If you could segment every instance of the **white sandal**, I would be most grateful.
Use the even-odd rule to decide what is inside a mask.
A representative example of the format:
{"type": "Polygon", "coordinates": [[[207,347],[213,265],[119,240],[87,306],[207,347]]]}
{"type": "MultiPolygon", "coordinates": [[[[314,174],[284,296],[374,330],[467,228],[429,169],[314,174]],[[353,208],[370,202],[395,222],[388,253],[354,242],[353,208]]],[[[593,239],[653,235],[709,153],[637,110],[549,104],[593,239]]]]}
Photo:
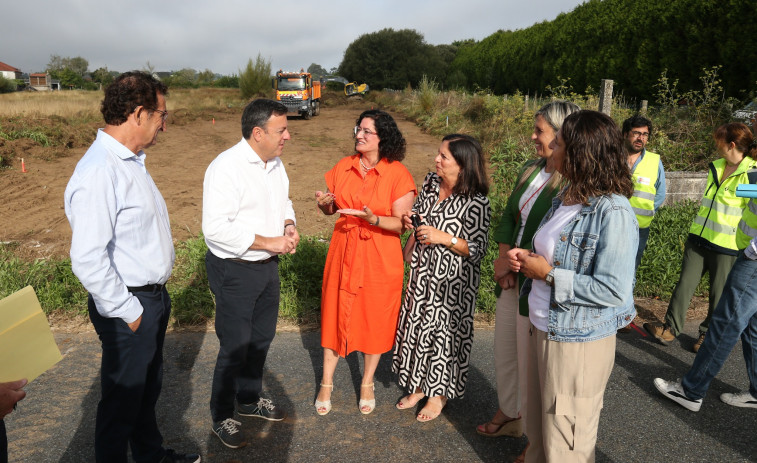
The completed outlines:
{"type": "MultiPolygon", "coordinates": [[[[359,408],[361,413],[366,415],[371,413],[375,408],[375,396],[374,399],[359,399],[359,408]],[[364,411],[364,407],[366,408],[364,411]]],[[[375,392],[374,382],[369,384],[361,384],[361,388],[366,387],[370,387],[375,392]]]]}
{"type": "MultiPolygon", "coordinates": [[[[320,401],[316,399],[314,404],[317,414],[322,416],[328,414],[332,408],[332,404],[330,399],[325,401],[320,401]]],[[[320,387],[325,388],[331,388],[333,395],[333,391],[334,385],[327,385],[320,383],[320,387]]]]}

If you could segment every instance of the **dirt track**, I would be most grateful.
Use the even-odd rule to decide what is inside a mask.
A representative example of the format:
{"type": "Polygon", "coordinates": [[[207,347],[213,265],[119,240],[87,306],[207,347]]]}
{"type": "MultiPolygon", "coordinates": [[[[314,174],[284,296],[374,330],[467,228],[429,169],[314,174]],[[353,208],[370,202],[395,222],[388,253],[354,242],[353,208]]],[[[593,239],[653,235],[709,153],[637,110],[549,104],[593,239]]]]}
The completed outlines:
{"type": "MultiPolygon", "coordinates": [[[[199,235],[201,229],[202,183],[207,165],[220,153],[241,139],[240,114],[216,114],[215,121],[198,119],[190,122],[169,117],[167,132],[160,134],[158,144],[147,151],[147,167],[166,200],[175,241],[199,235]]],[[[15,169],[0,172],[3,200],[0,210],[0,242],[17,242],[20,255],[31,257],[66,256],[69,250],[71,234],[63,209],[63,193],[76,164],[87,149],[71,150],[69,156],[50,161],[44,161],[36,158],[26,159],[27,174],[15,169]]],[[[290,195],[296,211],[300,233],[306,235],[329,235],[333,226],[333,217],[326,217],[314,207],[314,191],[325,188],[323,176],[340,158],[353,152],[352,128],[359,113],[372,107],[369,102],[358,100],[339,106],[323,108],[320,115],[308,121],[295,117],[289,117],[289,128],[293,138],[286,145],[282,159],[286,167],[291,187],[290,195]]],[[[408,151],[404,162],[419,184],[433,167],[433,160],[440,140],[424,133],[414,124],[395,114],[399,126],[408,141],[408,151]]]]}

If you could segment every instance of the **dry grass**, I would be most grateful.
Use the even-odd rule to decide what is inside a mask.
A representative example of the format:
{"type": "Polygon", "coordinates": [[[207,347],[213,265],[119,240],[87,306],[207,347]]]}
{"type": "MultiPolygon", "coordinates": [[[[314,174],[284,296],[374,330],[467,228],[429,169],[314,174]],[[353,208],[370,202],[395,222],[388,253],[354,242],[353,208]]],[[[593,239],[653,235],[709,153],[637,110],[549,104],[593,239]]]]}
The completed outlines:
{"type": "Polygon", "coordinates": [[[96,91],[73,90],[72,91],[38,92],[19,92],[0,94],[0,116],[27,116],[31,115],[42,116],[59,116],[67,118],[77,118],[83,116],[95,116],[99,114],[99,105],[102,98],[102,92],[96,91]]]}
{"type": "MultiPolygon", "coordinates": [[[[99,108],[104,94],[100,91],[73,90],[72,91],[36,92],[17,92],[5,94],[0,94],[0,116],[57,116],[65,118],[87,118],[91,117],[100,118],[99,108]]],[[[222,110],[237,109],[247,104],[240,96],[239,89],[198,88],[200,89],[170,89],[167,104],[169,111],[184,109],[190,112],[202,112],[212,110],[222,110]]]]}

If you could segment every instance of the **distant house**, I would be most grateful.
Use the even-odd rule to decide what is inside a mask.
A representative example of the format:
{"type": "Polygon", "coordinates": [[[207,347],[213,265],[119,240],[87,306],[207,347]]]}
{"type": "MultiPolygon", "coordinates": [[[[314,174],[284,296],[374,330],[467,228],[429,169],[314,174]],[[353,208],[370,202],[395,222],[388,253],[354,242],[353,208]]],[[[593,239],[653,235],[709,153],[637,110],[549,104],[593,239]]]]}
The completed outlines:
{"type": "Polygon", "coordinates": [[[30,88],[39,91],[60,90],[60,81],[51,79],[50,75],[47,73],[33,73],[29,75],[29,80],[28,84],[30,88]]]}
{"type": "Polygon", "coordinates": [[[22,72],[18,69],[0,61],[0,75],[7,79],[22,79],[22,72]]]}

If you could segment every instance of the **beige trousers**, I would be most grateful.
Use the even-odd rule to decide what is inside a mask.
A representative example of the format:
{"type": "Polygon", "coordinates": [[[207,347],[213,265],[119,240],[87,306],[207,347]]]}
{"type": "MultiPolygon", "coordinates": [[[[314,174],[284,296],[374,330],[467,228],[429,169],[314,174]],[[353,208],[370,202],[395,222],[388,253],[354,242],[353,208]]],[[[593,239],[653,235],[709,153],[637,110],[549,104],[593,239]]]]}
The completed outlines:
{"type": "Polygon", "coordinates": [[[546,333],[532,326],[529,346],[528,387],[531,392],[527,405],[529,418],[526,433],[531,444],[526,454],[526,463],[543,462],[558,463],[595,462],[595,449],[600,412],[603,405],[603,395],[614,364],[616,341],[615,335],[591,342],[561,342],[549,341],[546,333]]]}
{"type": "Polygon", "coordinates": [[[521,413],[523,429],[526,430],[527,364],[527,360],[530,322],[528,317],[522,316],[518,313],[518,289],[510,289],[501,291],[496,303],[494,345],[494,360],[498,402],[499,408],[507,417],[516,418],[521,413]]]}

